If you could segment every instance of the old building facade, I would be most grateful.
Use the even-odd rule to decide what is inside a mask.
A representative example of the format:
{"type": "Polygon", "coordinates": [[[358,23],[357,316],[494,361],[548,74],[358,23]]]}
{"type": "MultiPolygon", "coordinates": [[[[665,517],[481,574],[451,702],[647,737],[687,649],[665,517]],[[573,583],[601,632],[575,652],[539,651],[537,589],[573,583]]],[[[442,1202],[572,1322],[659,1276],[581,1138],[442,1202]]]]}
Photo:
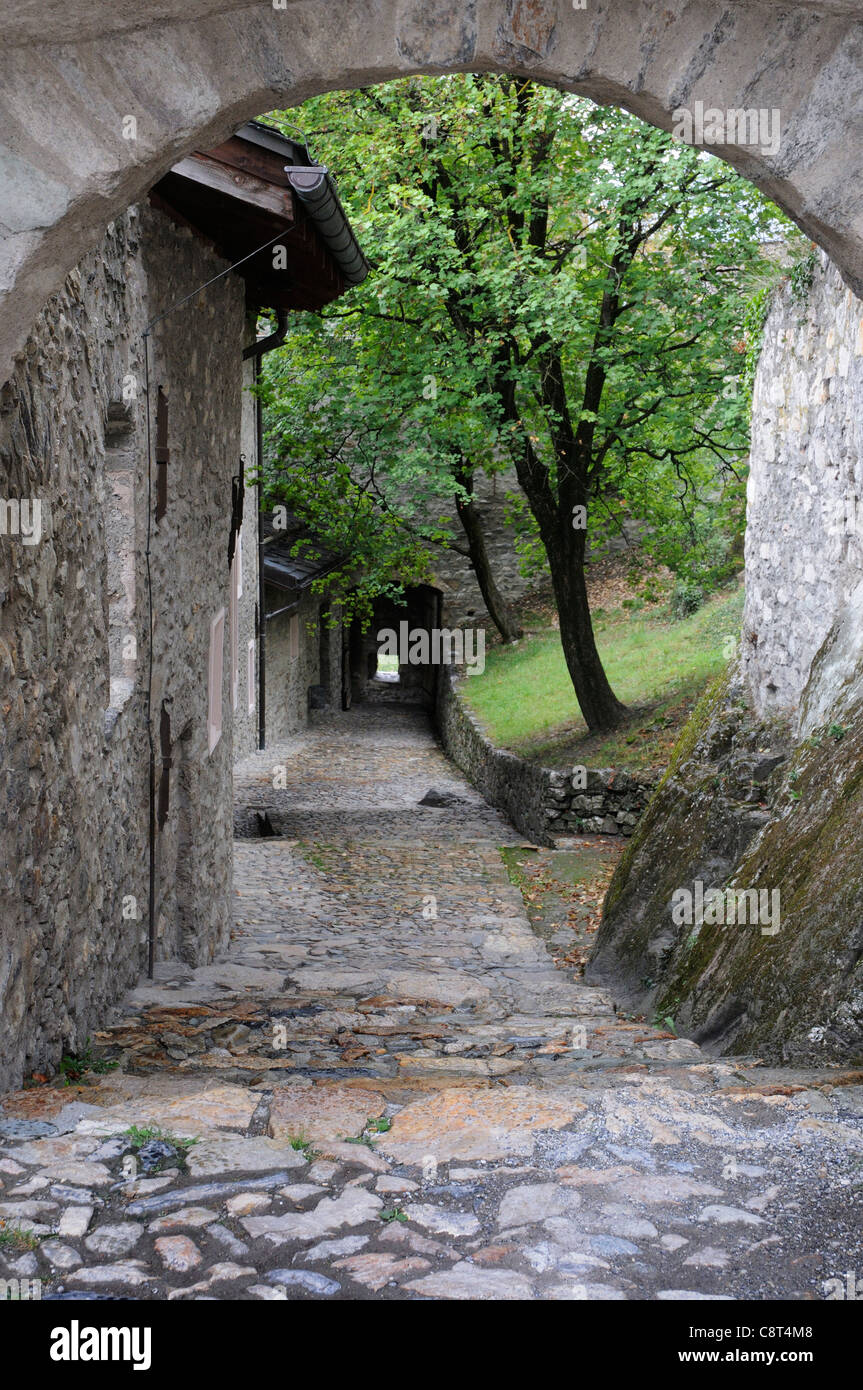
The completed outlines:
{"type": "MultiPolygon", "coordinates": [[[[258,743],[259,583],[256,494],[248,488],[239,527],[241,481],[257,462],[256,402],[249,390],[255,369],[255,305],[271,298],[263,275],[243,280],[220,251],[227,223],[198,197],[195,168],[112,222],[99,249],[85,258],[46,306],[0,399],[0,455],[5,491],[0,546],[0,653],[2,657],[2,867],[0,871],[0,1071],[10,1084],[82,1046],[111,1003],[154,957],[205,963],[226,939],[230,920],[232,762],[258,743]]],[[[291,191],[277,190],[285,206],[273,216],[290,249],[302,235],[309,255],[293,254],[294,296],[306,305],[344,291],[344,276],[291,191]]],[[[232,237],[262,240],[253,195],[270,196],[244,175],[232,194],[232,237]]],[[[299,156],[285,141],[280,164],[299,156]]]]}

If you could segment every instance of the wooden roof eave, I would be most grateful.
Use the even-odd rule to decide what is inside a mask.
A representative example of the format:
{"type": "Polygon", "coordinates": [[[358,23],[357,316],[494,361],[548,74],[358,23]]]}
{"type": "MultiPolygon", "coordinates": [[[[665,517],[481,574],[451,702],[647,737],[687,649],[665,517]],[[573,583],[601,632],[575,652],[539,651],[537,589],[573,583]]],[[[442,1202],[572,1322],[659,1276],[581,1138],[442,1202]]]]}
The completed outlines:
{"type": "Polygon", "coordinates": [[[236,268],[247,284],[247,301],[251,306],[298,310],[317,310],[344,293],[345,283],[301,208],[279,157],[234,137],[207,154],[198,152],[179,161],[151,191],[150,202],[212,246],[217,254],[232,264],[246,260],[236,268]],[[283,238],[287,254],[285,269],[276,269],[271,248],[283,238]]]}

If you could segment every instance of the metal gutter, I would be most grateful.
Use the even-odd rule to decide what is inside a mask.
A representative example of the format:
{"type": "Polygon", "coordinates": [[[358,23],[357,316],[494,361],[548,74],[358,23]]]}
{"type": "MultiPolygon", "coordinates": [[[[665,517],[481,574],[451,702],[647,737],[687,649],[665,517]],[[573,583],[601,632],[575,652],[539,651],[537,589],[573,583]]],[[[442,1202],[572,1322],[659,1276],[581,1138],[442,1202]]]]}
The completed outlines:
{"type": "Polygon", "coordinates": [[[237,136],[281,156],[285,161],[285,170],[290,186],[305,209],[317,232],[347,286],[357,286],[366,279],[371,268],[361,249],[338,196],[335,181],[324,166],[315,165],[306,148],[270,127],[253,120],[236,130],[237,136]],[[301,166],[294,170],[292,164],[301,166]]]}
{"type": "Polygon", "coordinates": [[[370,267],[359,245],[340,202],[332,179],[324,169],[307,168],[294,170],[287,166],[286,171],[292,188],[303,205],[334,262],[338,267],[347,286],[360,285],[368,276],[370,267]]]}

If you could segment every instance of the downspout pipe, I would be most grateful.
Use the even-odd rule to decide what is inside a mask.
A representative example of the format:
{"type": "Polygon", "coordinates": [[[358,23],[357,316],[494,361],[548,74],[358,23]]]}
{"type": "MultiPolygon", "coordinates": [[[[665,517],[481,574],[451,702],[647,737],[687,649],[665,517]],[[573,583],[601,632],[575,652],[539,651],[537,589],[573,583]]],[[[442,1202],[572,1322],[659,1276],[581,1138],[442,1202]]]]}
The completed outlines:
{"type": "Polygon", "coordinates": [[[277,325],[274,332],[258,340],[243,350],[243,361],[254,359],[258,365],[263,355],[283,344],[287,333],[288,319],[287,311],[283,309],[276,309],[277,325]]]}
{"type": "MultiPolygon", "coordinates": [[[[264,615],[265,609],[264,554],[262,491],[260,476],[263,453],[263,420],[261,399],[256,395],[256,431],[259,477],[257,488],[258,572],[257,634],[258,646],[258,748],[263,751],[265,745],[266,723],[265,705],[266,697],[266,625],[264,615]]],[[[260,356],[255,360],[255,380],[257,385],[260,377],[260,356]]]]}
{"type": "MultiPolygon", "coordinates": [[[[257,487],[258,571],[258,594],[256,632],[258,655],[258,747],[262,750],[265,746],[266,718],[266,639],[264,567],[263,562],[264,546],[261,484],[259,480],[257,487]]],[[[260,382],[261,362],[264,355],[283,344],[287,333],[288,321],[287,310],[277,309],[277,326],[273,333],[256,341],[243,351],[243,360],[255,360],[255,386],[260,382]]],[[[257,463],[259,475],[263,460],[263,417],[260,396],[256,391],[256,443],[257,463]]]]}

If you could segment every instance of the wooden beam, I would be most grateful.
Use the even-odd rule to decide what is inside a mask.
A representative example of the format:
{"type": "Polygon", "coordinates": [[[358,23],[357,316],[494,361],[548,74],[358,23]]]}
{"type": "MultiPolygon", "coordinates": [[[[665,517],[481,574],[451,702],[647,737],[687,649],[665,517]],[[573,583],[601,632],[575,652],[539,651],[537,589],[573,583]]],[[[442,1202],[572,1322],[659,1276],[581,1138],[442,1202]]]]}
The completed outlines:
{"type": "Polygon", "coordinates": [[[276,153],[246,141],[236,136],[232,136],[224,143],[206,152],[209,157],[227,165],[262,179],[266,182],[281,187],[290,188],[290,183],[285,168],[285,158],[280,158],[276,153]]]}
{"type": "Polygon", "coordinates": [[[295,219],[293,194],[246,172],[231,168],[199,153],[185,158],[171,168],[171,173],[190,180],[233,200],[251,205],[289,222],[295,219]]]}

